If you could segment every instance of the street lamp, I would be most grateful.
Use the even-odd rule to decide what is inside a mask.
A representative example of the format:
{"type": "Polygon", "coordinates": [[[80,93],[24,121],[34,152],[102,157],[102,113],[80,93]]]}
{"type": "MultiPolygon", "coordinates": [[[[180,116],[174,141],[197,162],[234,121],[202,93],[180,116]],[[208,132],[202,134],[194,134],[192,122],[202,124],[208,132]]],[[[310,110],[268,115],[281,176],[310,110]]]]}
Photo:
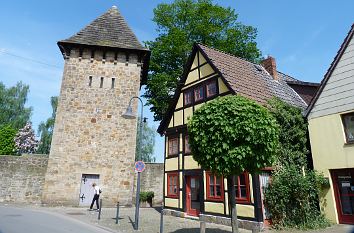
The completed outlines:
{"type": "MultiPolygon", "coordinates": [[[[121,116],[127,119],[135,119],[136,117],[137,116],[133,113],[132,106],[131,107],[133,98],[134,99],[136,99],[140,100],[141,106],[141,110],[140,125],[139,133],[138,138],[141,145],[142,136],[143,124],[145,121],[146,123],[146,118],[143,118],[143,102],[141,98],[137,96],[133,96],[135,97],[131,97],[130,101],[125,113],[121,116]]],[[[135,161],[139,161],[141,158],[136,155],[135,160],[135,161]]]]}
{"type": "MultiPolygon", "coordinates": [[[[146,122],[146,118],[143,118],[143,102],[141,98],[136,96],[135,96],[130,99],[129,104],[127,108],[125,113],[121,116],[127,119],[135,119],[136,117],[137,116],[133,113],[131,104],[133,99],[137,99],[140,100],[141,104],[141,109],[140,126],[138,138],[141,146],[143,144],[141,143],[142,137],[143,123],[146,122]]],[[[139,221],[139,217],[140,195],[140,172],[138,172],[137,184],[136,197],[136,201],[135,220],[134,229],[137,230],[138,230],[139,221]]],[[[135,157],[135,161],[139,161],[141,159],[140,156],[136,155],[135,157]]]]}

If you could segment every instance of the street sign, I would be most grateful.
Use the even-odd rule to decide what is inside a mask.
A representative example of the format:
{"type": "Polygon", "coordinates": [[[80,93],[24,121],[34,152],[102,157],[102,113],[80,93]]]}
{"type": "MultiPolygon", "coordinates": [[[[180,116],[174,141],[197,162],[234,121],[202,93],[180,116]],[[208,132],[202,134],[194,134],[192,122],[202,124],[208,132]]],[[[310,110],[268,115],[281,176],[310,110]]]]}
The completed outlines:
{"type": "Polygon", "coordinates": [[[145,165],[143,161],[137,161],[135,164],[135,171],[139,172],[143,172],[145,169],[145,165]]]}

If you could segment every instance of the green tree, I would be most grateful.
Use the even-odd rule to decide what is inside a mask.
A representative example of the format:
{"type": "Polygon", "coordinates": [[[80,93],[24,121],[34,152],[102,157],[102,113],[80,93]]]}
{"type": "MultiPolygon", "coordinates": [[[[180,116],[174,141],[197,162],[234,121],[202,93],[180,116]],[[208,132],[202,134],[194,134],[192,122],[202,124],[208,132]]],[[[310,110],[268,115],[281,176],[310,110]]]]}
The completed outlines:
{"type": "Polygon", "coordinates": [[[241,96],[226,96],[206,103],[202,107],[195,111],[188,123],[188,132],[190,136],[189,141],[194,159],[200,164],[202,168],[227,177],[230,190],[231,190],[230,201],[232,209],[232,220],[233,232],[238,231],[235,198],[235,177],[245,171],[252,173],[259,172],[263,167],[271,166],[275,158],[278,148],[278,126],[275,120],[266,108],[262,107],[253,101],[241,96]]]}
{"type": "Polygon", "coordinates": [[[38,148],[37,153],[42,154],[49,154],[50,152],[52,138],[55,120],[57,107],[58,103],[58,98],[59,97],[55,96],[51,98],[52,116],[47,119],[46,122],[41,122],[39,125],[38,129],[38,133],[40,137],[39,147],[38,148]]]}
{"type": "Polygon", "coordinates": [[[25,107],[27,99],[27,95],[29,91],[29,86],[22,83],[23,82],[18,82],[14,87],[6,88],[4,84],[0,82],[0,126],[10,125],[17,130],[25,126],[25,125],[30,119],[32,108],[30,107],[25,107]]]}
{"type": "Polygon", "coordinates": [[[147,100],[147,104],[151,106],[150,110],[154,113],[154,120],[161,120],[166,112],[169,102],[171,101],[186,62],[194,42],[201,43],[246,59],[252,61],[258,61],[261,55],[255,43],[257,32],[254,27],[244,25],[237,20],[238,16],[234,9],[224,7],[214,4],[212,0],[175,0],[172,4],[163,3],[158,5],[154,10],[154,16],[153,20],[157,25],[158,36],[155,40],[145,42],[147,47],[152,51],[150,63],[150,71],[144,96],[147,100]]]}
{"type": "Polygon", "coordinates": [[[16,148],[14,139],[16,135],[16,129],[15,129],[10,125],[4,125],[0,127],[0,155],[15,155],[16,153],[16,148]]]}
{"type": "Polygon", "coordinates": [[[155,158],[153,154],[154,152],[155,140],[156,132],[153,128],[148,126],[147,122],[143,122],[142,124],[142,128],[140,127],[141,125],[141,121],[139,117],[138,122],[136,151],[136,160],[141,160],[145,162],[155,162],[155,158]],[[141,139],[140,136],[140,130],[141,132],[141,139]]]}

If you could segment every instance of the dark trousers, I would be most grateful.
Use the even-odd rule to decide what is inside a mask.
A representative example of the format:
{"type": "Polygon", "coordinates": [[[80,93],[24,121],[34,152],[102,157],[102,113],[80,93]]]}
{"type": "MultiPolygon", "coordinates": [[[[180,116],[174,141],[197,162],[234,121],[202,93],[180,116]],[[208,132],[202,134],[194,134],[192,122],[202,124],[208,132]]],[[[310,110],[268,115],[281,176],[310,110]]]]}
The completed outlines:
{"type": "Polygon", "coordinates": [[[90,206],[90,209],[92,209],[95,201],[96,201],[96,205],[98,210],[99,208],[99,195],[97,194],[95,194],[93,198],[92,202],[90,206]]]}

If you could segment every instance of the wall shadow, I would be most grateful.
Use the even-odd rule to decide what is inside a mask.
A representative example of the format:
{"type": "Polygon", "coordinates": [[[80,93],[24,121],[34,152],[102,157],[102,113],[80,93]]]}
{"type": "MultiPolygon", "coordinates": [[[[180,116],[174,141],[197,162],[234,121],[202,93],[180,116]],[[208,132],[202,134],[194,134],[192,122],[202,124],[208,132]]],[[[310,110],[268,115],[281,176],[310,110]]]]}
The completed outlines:
{"type": "MultiPolygon", "coordinates": [[[[185,228],[183,229],[179,229],[175,231],[170,232],[172,233],[200,233],[200,228],[185,228]]],[[[228,231],[214,228],[206,228],[206,233],[229,233],[232,231],[228,231]]]]}

